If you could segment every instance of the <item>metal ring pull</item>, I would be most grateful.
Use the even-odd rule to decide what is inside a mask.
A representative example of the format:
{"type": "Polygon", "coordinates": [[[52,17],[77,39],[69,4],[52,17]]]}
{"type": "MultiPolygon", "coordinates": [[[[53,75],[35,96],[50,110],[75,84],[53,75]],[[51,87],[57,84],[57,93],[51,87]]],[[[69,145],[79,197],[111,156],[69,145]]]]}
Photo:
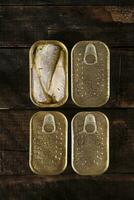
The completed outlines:
{"type": "Polygon", "coordinates": [[[95,117],[93,114],[89,114],[85,116],[84,124],[83,128],[83,132],[89,134],[93,134],[97,133],[97,125],[95,117]]]}
{"type": "Polygon", "coordinates": [[[42,127],[42,132],[49,134],[54,133],[56,130],[56,126],[54,116],[51,114],[49,113],[45,115],[44,118],[43,124],[42,127]]]}
{"type": "Polygon", "coordinates": [[[87,45],[85,49],[84,58],[84,63],[87,65],[92,65],[97,63],[97,54],[96,50],[95,45],[94,45],[90,43],[88,44],[87,45]]]}

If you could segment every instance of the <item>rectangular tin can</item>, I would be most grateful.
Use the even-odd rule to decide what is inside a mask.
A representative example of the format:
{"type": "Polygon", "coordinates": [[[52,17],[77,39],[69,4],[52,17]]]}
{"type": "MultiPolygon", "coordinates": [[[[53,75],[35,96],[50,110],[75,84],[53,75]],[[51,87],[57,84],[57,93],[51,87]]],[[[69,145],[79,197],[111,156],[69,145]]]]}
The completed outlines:
{"type": "Polygon", "coordinates": [[[29,164],[31,169],[35,174],[42,175],[56,175],[62,173],[65,169],[67,165],[67,141],[68,123],[66,118],[62,113],[53,111],[42,111],[34,114],[30,122],[30,138],[29,159],[29,164]]]}
{"type": "Polygon", "coordinates": [[[29,70],[30,70],[29,75],[30,73],[30,98],[31,100],[36,106],[41,107],[57,107],[61,106],[67,101],[68,95],[68,51],[64,44],[61,42],[54,40],[42,40],[34,43],[31,47],[29,53],[29,61],[30,65],[29,70]]]}
{"type": "Polygon", "coordinates": [[[79,112],[79,113],[75,115],[72,121],[72,149],[71,160],[74,171],[80,175],[89,175],[93,176],[102,174],[106,171],[109,165],[109,123],[108,119],[103,113],[99,112],[79,112]]]}
{"type": "Polygon", "coordinates": [[[103,105],[108,101],[110,93],[110,55],[108,47],[103,42],[97,41],[79,41],[73,48],[71,54],[71,84],[72,82],[71,89],[71,95],[74,102],[77,106],[84,107],[98,107],[103,105]]]}

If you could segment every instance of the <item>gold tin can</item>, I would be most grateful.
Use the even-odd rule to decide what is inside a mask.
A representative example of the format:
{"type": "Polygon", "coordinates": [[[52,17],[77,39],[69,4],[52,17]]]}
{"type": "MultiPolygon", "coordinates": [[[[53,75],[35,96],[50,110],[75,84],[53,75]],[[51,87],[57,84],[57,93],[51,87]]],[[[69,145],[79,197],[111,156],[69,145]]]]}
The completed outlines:
{"type": "Polygon", "coordinates": [[[30,122],[30,140],[29,159],[29,163],[31,170],[35,173],[39,175],[56,175],[62,173],[65,169],[67,165],[67,141],[68,123],[66,118],[62,113],[58,112],[50,111],[51,112],[46,111],[42,111],[34,114],[30,122]]]}
{"type": "Polygon", "coordinates": [[[71,158],[73,170],[80,175],[93,175],[91,176],[99,175],[103,173],[107,170],[109,163],[109,122],[107,118],[103,113],[99,112],[79,112],[79,113],[75,115],[72,121],[72,153],[71,158]]]}
{"type": "Polygon", "coordinates": [[[34,43],[30,49],[29,53],[30,71],[30,98],[31,100],[36,106],[41,107],[57,107],[61,106],[67,101],[68,95],[68,51],[64,44],[61,42],[54,40],[42,40],[34,43]]]}
{"type": "Polygon", "coordinates": [[[71,93],[72,98],[75,104],[81,107],[98,107],[103,105],[108,101],[110,93],[110,53],[108,47],[103,42],[97,41],[81,41],[77,43],[76,43],[72,50],[71,55],[71,69],[72,77],[71,75],[72,80],[71,93]]]}

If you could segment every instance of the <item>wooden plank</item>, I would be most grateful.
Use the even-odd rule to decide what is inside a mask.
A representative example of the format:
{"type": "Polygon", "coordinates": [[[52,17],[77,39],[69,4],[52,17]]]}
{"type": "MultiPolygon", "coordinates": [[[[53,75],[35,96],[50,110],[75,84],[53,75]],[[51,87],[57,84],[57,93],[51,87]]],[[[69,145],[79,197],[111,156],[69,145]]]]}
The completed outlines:
{"type": "Polygon", "coordinates": [[[29,133],[29,122],[34,112],[35,111],[0,111],[0,150],[19,151],[28,151],[29,143],[28,145],[29,133]]]}
{"type": "MultiPolygon", "coordinates": [[[[32,174],[32,173],[29,167],[28,157],[28,153],[24,152],[10,151],[1,151],[0,154],[0,175],[23,175],[32,174]]],[[[22,144],[25,145],[25,143],[22,144]]]]}
{"type": "Polygon", "coordinates": [[[97,200],[104,199],[102,200],[112,199],[116,200],[123,199],[132,200],[134,197],[133,191],[134,187],[133,176],[128,175],[102,176],[96,178],[77,176],[74,177],[66,176],[66,179],[62,174],[60,179],[58,179],[57,176],[51,178],[49,177],[39,177],[35,176],[31,177],[27,176],[11,177],[13,176],[5,177],[0,177],[0,196],[4,199],[21,199],[19,200],[40,199],[50,200],[57,199],[69,199],[86,200],[92,197],[92,199],[97,200]]]}
{"type": "MultiPolygon", "coordinates": [[[[10,20],[14,21],[14,20],[18,21],[25,20],[34,20],[46,22],[46,25],[49,25],[50,21],[52,22],[54,21],[58,24],[57,25],[57,27],[61,25],[66,22],[69,26],[73,25],[77,27],[89,27],[87,26],[91,23],[103,22],[101,23],[108,22],[113,22],[130,23],[134,23],[134,6],[119,6],[121,7],[115,6],[76,6],[78,7],[70,6],[8,6],[4,6],[0,8],[1,14],[1,20],[10,20]],[[76,17],[81,18],[79,22],[76,17]],[[53,15],[51,15],[51,14],[54,10],[53,15]],[[73,16],[76,18],[72,18],[72,21],[71,18],[73,16]],[[56,17],[58,17],[56,21],[55,21],[56,17]],[[59,18],[60,20],[59,22],[58,20],[59,18]]],[[[56,26],[52,26],[52,27],[56,27],[56,26]]]]}
{"type": "MultiPolygon", "coordinates": [[[[0,111],[0,175],[26,175],[31,174],[28,164],[29,135],[29,122],[31,117],[36,111],[0,111]]],[[[103,110],[97,109],[103,112],[108,116],[110,123],[110,166],[107,172],[108,174],[115,173],[134,173],[134,161],[133,157],[134,153],[134,125],[133,121],[134,117],[134,109],[107,109],[103,110]]],[[[76,109],[66,110],[66,112],[64,108],[64,114],[66,115],[69,122],[69,148],[68,146],[69,154],[68,156],[69,160],[69,164],[67,169],[64,174],[76,174],[72,170],[70,164],[71,145],[70,136],[71,135],[70,124],[72,117],[78,112],[82,110],[76,109]]]]}
{"type": "Polygon", "coordinates": [[[85,1],[81,0],[56,0],[58,1],[50,0],[37,0],[39,1],[33,0],[20,0],[22,1],[16,0],[1,0],[0,3],[0,5],[76,5],[74,6],[81,5],[101,5],[99,6],[106,5],[134,5],[134,4],[133,0],[127,0],[129,1],[123,0],[108,0],[110,1],[104,0],[83,0],[85,1]]]}
{"type": "Polygon", "coordinates": [[[28,50],[24,49],[0,49],[1,66],[0,71],[0,108],[26,108],[33,105],[29,99],[29,86],[28,88],[29,83],[29,79],[28,75],[29,71],[28,54],[28,50]]]}
{"type": "Polygon", "coordinates": [[[34,41],[42,39],[54,39],[61,40],[71,45],[80,40],[100,40],[105,42],[110,46],[120,46],[133,47],[134,41],[134,6],[129,7],[103,6],[74,6],[12,6],[1,6],[0,9],[1,28],[0,43],[0,47],[29,47],[34,41]]]}
{"type": "MultiPolygon", "coordinates": [[[[28,49],[11,49],[13,48],[8,49],[2,48],[4,49],[0,49],[0,58],[1,62],[0,73],[0,108],[15,108],[27,109],[36,108],[31,102],[29,96],[29,72],[28,49]]],[[[134,94],[133,90],[134,80],[133,76],[134,72],[134,66],[133,68],[134,58],[134,52],[132,48],[132,50],[124,49],[114,49],[110,49],[111,55],[111,94],[110,98],[108,102],[104,107],[134,107],[134,94]]],[[[72,101],[70,95],[66,105],[62,106],[66,108],[71,107],[77,108],[72,101]]],[[[71,84],[70,75],[70,70],[69,72],[69,81],[71,84]]],[[[69,45],[67,42],[67,48],[69,45]]],[[[70,52],[70,46],[69,48],[69,54],[70,52]]],[[[70,69],[70,64],[68,68],[70,69]]]]}
{"type": "MultiPolygon", "coordinates": [[[[29,168],[28,161],[29,135],[29,121],[35,110],[22,110],[25,109],[36,109],[29,100],[28,77],[28,49],[12,48],[6,48],[0,49],[0,58],[1,62],[0,73],[0,108],[5,108],[16,109],[16,111],[0,110],[0,195],[1,199],[26,199],[79,199],[85,200],[91,197],[93,200],[104,199],[112,199],[116,200],[123,199],[134,200],[134,162],[133,158],[134,152],[134,125],[133,121],[134,115],[134,109],[116,109],[119,108],[134,108],[134,98],[133,89],[134,81],[133,77],[134,49],[125,47],[134,47],[134,7],[109,7],[73,6],[62,6],[60,5],[80,4],[84,5],[91,3],[90,5],[107,3],[107,5],[114,3],[118,4],[122,3],[130,5],[131,0],[125,1],[121,0],[116,1],[112,0],[108,1],[88,0],[83,2],[80,0],[73,1],[68,0],[60,1],[46,0],[48,1],[22,0],[23,1],[15,0],[1,0],[0,5],[22,5],[26,4],[51,5],[55,4],[60,6],[1,6],[0,9],[0,22],[1,26],[0,47],[29,47],[35,41],[39,39],[55,39],[62,40],[70,50],[75,43],[80,40],[95,39],[101,40],[107,43],[111,48],[111,96],[109,101],[104,107],[104,109],[97,109],[104,112],[108,117],[110,121],[110,166],[106,174],[96,177],[84,177],[76,175],[73,171],[70,165],[70,123],[72,118],[75,113],[82,110],[74,106],[70,98],[65,106],[58,110],[64,112],[69,120],[69,163],[67,169],[62,175],[50,177],[40,177],[32,174],[29,168]],[[112,47],[123,47],[117,49],[112,47]]],[[[82,109],[86,111],[91,109],[82,109]]]]}
{"type": "Polygon", "coordinates": [[[5,176],[0,175],[0,184],[4,183],[6,185],[10,184],[10,185],[19,183],[21,184],[24,180],[24,182],[28,180],[30,181],[28,182],[32,182],[36,184],[40,182],[45,183],[53,183],[57,182],[72,181],[83,180],[94,181],[103,182],[101,181],[110,182],[119,182],[123,181],[125,182],[129,182],[129,181],[133,183],[134,181],[134,174],[103,174],[99,176],[82,176],[77,174],[73,175],[59,174],[61,175],[51,176],[52,175],[46,176],[41,176],[33,174],[25,176],[21,175],[21,176],[16,175],[12,176],[13,175],[5,176]],[[14,176],[14,180],[13,178],[14,176]]]}

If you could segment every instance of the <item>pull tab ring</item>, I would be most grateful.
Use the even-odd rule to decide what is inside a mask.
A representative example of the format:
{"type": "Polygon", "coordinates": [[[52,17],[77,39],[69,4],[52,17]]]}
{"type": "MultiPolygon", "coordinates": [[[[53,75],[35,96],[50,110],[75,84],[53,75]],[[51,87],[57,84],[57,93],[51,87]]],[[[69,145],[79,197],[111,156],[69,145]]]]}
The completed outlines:
{"type": "Polygon", "coordinates": [[[56,130],[55,118],[54,117],[52,114],[49,113],[45,115],[44,118],[42,128],[42,132],[47,133],[45,134],[50,134],[55,132],[56,130]]]}
{"type": "Polygon", "coordinates": [[[97,133],[97,125],[95,117],[93,114],[89,114],[87,115],[86,116],[84,122],[83,131],[84,133],[89,134],[93,134],[97,133]]]}
{"type": "Polygon", "coordinates": [[[90,43],[86,46],[84,56],[84,61],[83,62],[87,65],[93,65],[97,63],[97,55],[96,48],[94,44],[90,44],[90,43]]]}

